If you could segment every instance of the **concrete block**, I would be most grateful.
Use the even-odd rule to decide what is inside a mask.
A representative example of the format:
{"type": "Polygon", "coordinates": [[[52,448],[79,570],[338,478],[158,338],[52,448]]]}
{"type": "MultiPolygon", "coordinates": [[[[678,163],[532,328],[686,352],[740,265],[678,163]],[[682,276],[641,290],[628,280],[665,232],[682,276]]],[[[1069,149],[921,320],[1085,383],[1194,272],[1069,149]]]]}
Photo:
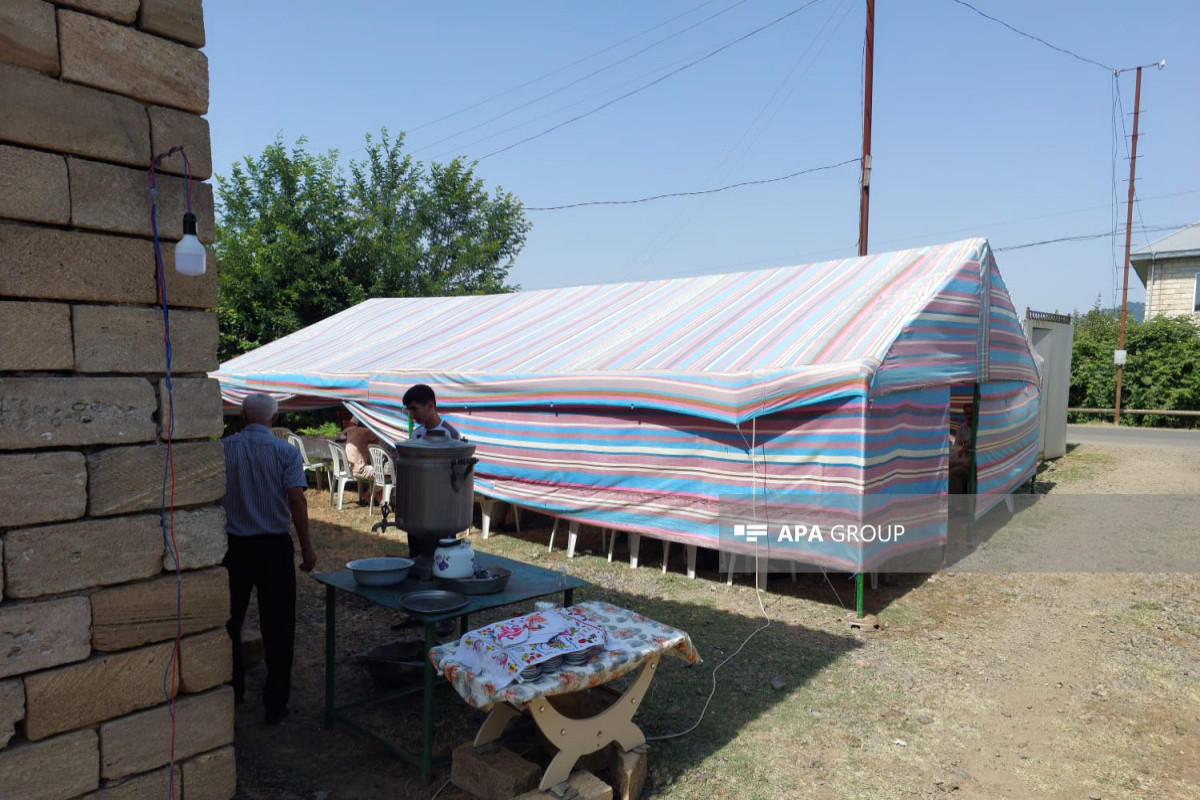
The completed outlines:
{"type": "Polygon", "coordinates": [[[183,763],[184,788],[182,800],[231,800],[236,792],[236,763],[233,747],[224,747],[195,757],[183,763]]]}
{"type": "Polygon", "coordinates": [[[639,751],[625,751],[613,747],[609,771],[610,780],[615,800],[638,800],[643,792],[648,772],[648,752],[644,747],[639,751]]]}
{"type": "MultiPolygon", "coordinates": [[[[166,353],[163,338],[163,319],[160,309],[123,306],[103,306],[75,305],[72,310],[75,370],[79,372],[130,373],[166,372],[166,353]]],[[[218,324],[216,315],[210,312],[187,310],[170,314],[172,351],[172,373],[203,372],[217,369],[218,324]]]]}
{"type": "MultiPolygon", "coordinates": [[[[152,243],[143,240],[5,223],[0,223],[0,295],[18,297],[149,304],[156,302],[157,290],[152,243]]],[[[0,115],[0,128],[8,113],[0,115]]]]}
{"type": "Polygon", "coordinates": [[[5,655],[0,661],[0,678],[2,678],[82,660],[90,655],[91,621],[88,599],[83,597],[73,597],[55,600],[22,603],[6,602],[0,605],[0,652],[5,655]]]}
{"type": "Polygon", "coordinates": [[[204,47],[205,41],[202,4],[200,0],[142,0],[138,23],[140,29],[182,42],[193,47],[204,47]]]}
{"type": "Polygon", "coordinates": [[[213,248],[207,248],[206,257],[206,272],[199,276],[183,275],[174,270],[174,246],[168,248],[163,252],[168,304],[173,307],[178,306],[196,308],[215,308],[218,302],[217,271],[217,260],[213,248]]]}
{"type": "MultiPolygon", "coordinates": [[[[89,515],[106,516],[160,508],[164,464],[168,453],[166,444],[140,447],[112,448],[87,455],[88,472],[89,515]]],[[[225,488],[224,458],[221,442],[179,442],[173,446],[174,480],[174,500],[176,507],[212,502],[223,497],[225,488]]]]}
{"type": "Polygon", "coordinates": [[[97,733],[93,730],[83,730],[39,742],[14,745],[0,752],[0,787],[3,787],[4,796],[24,800],[67,800],[96,788],[99,783],[99,755],[97,733]]]}
{"type": "Polygon", "coordinates": [[[63,303],[50,303],[23,301],[0,301],[0,370],[71,370],[74,364],[71,332],[70,305],[63,303]]]}
{"type": "MultiPolygon", "coordinates": [[[[613,800],[613,788],[592,773],[585,770],[579,770],[572,773],[567,782],[572,791],[574,800],[613,800]]],[[[518,796],[514,800],[561,800],[555,795],[548,791],[538,791],[534,790],[518,796]]]]}
{"type": "Polygon", "coordinates": [[[57,80],[47,76],[0,64],[0,106],[5,110],[0,116],[0,139],[7,142],[138,166],[147,164],[151,156],[149,122],[143,106],[129,98],[57,80]]]}
{"type": "Polygon", "coordinates": [[[208,58],[198,50],[92,16],[61,9],[58,13],[61,75],[66,80],[128,95],[142,101],[178,108],[201,114],[207,113],[209,98],[208,58]]]}
{"type": "Polygon", "coordinates": [[[499,746],[488,746],[478,749],[468,742],[455,749],[452,756],[451,781],[455,786],[482,800],[504,800],[529,791],[537,785],[540,772],[538,766],[507,749],[499,746]]]}
{"type": "MultiPolygon", "coordinates": [[[[71,196],[71,223],[77,227],[152,237],[151,208],[152,203],[146,170],[130,168],[72,157],[68,159],[71,196]]],[[[169,244],[173,255],[173,243],[182,237],[182,222],[186,209],[186,179],[168,175],[158,175],[156,179],[158,232],[165,248],[169,244]]],[[[195,181],[191,185],[192,209],[197,218],[197,236],[206,245],[214,241],[214,204],[211,184],[195,181]]]]}
{"type": "Polygon", "coordinates": [[[0,454],[0,508],[4,509],[4,526],[18,526],[80,518],[86,512],[86,462],[83,454],[75,452],[45,452],[0,454]]]}
{"type": "MultiPolygon", "coordinates": [[[[227,548],[226,535],[224,531],[225,513],[221,507],[213,505],[191,510],[176,510],[174,517],[175,554],[179,561],[179,568],[183,570],[193,570],[217,565],[221,563],[227,548]]],[[[173,573],[176,568],[175,559],[169,549],[163,556],[163,570],[173,573]]]]}
{"type": "Polygon", "coordinates": [[[24,691],[23,682],[19,679],[0,680],[0,749],[6,747],[15,731],[15,724],[24,718],[24,691]]]}
{"type": "MultiPolygon", "coordinates": [[[[183,146],[191,169],[191,175],[194,180],[202,181],[208,179],[212,173],[210,130],[209,123],[204,117],[165,107],[151,107],[148,111],[149,115],[152,146],[155,154],[162,153],[175,146],[183,146]]],[[[163,160],[157,170],[178,175],[187,175],[185,164],[181,155],[176,154],[163,160]]],[[[143,5],[143,16],[149,6],[143,5]]],[[[195,4],[198,10],[201,4],[196,0],[195,4]]]]}
{"type": "Polygon", "coordinates": [[[232,679],[232,647],[228,632],[223,628],[183,638],[180,644],[181,648],[179,658],[181,691],[188,693],[200,692],[224,684],[232,679]]]}
{"type": "Polygon", "coordinates": [[[142,378],[72,377],[68,378],[0,378],[0,448],[12,449],[112,444],[153,440],[157,432],[154,414],[157,409],[157,399],[150,383],[142,378]]]}
{"type": "Polygon", "coordinates": [[[0,60],[22,67],[54,75],[58,75],[59,67],[57,33],[54,6],[42,0],[6,0],[0,7],[0,60]]]}
{"type": "MultiPolygon", "coordinates": [[[[99,791],[84,796],[84,800],[160,800],[171,797],[171,769],[165,767],[147,773],[113,781],[107,781],[99,791]]],[[[182,768],[177,764],[174,769],[174,798],[182,798],[182,768]]]]}
{"type": "MultiPolygon", "coordinates": [[[[147,771],[167,764],[170,756],[169,748],[164,746],[171,736],[171,721],[166,704],[106,723],[100,726],[101,776],[109,780],[147,771]]],[[[232,688],[224,686],[206,693],[181,697],[175,705],[175,758],[182,760],[232,743],[234,734],[234,701],[232,688]]]]}
{"type": "Polygon", "coordinates": [[[94,519],[8,531],[5,540],[4,564],[7,596],[15,598],[30,598],[122,583],[160,575],[164,548],[158,515],[142,514],[105,519],[94,519]]]}
{"type": "Polygon", "coordinates": [[[139,0],[57,0],[57,4],[111,19],[125,24],[132,23],[136,17],[139,5],[139,0]]]}
{"type": "MultiPolygon", "coordinates": [[[[92,725],[162,703],[164,682],[174,643],[169,642],[124,652],[98,656],[79,663],[25,676],[26,705],[25,734],[29,740],[39,740],[59,733],[92,725]]],[[[175,676],[167,679],[167,685],[178,687],[177,671],[175,676]]],[[[177,670],[178,663],[172,665],[172,671],[177,670]]]]}
{"type": "MultiPolygon", "coordinates": [[[[173,378],[170,395],[173,415],[168,413],[168,394],[165,381],[158,381],[160,438],[167,439],[168,421],[173,417],[172,436],[174,440],[201,438],[218,438],[223,434],[224,422],[219,380],[205,378],[173,378]]],[[[178,312],[181,317],[187,318],[202,312],[178,312]]],[[[215,332],[215,315],[212,328],[215,332]]]]}
{"type": "MultiPolygon", "coordinates": [[[[174,638],[176,631],[176,576],[170,575],[148,581],[100,590],[91,595],[92,619],[92,643],[96,650],[110,652],[174,638]]],[[[182,634],[192,634],[224,626],[229,618],[229,596],[227,572],[223,567],[206,570],[183,573],[181,577],[180,596],[182,634]]]]}
{"type": "Polygon", "coordinates": [[[0,185],[5,188],[0,194],[0,217],[54,224],[66,224],[70,218],[70,195],[66,169],[66,160],[61,156],[22,148],[0,145],[0,185]]]}

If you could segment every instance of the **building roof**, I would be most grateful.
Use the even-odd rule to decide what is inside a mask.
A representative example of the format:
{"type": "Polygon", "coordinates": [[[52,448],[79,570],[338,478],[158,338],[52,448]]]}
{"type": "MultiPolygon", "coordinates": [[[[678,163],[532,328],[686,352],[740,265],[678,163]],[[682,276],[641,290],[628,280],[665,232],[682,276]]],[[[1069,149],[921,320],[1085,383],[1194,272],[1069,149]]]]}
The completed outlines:
{"type": "Polygon", "coordinates": [[[1131,252],[1130,260],[1143,284],[1147,284],[1150,261],[1161,262],[1167,259],[1187,258],[1200,256],[1200,220],[1184,227],[1131,252]]]}

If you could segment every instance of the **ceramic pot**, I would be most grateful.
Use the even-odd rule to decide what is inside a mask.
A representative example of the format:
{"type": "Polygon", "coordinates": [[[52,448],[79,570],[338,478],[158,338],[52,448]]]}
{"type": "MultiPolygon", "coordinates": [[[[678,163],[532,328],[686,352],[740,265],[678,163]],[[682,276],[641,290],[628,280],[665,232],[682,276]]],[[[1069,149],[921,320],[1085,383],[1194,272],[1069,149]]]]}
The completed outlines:
{"type": "Polygon", "coordinates": [[[442,539],[434,553],[434,564],[433,571],[434,577],[452,579],[470,578],[474,575],[475,555],[469,540],[465,539],[442,539]]]}

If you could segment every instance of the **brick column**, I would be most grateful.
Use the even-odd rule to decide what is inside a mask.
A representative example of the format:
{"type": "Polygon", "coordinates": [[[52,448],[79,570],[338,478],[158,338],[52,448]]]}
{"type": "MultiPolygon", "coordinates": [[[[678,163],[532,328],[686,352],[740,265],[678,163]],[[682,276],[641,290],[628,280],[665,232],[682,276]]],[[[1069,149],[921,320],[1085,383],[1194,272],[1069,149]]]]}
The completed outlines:
{"type": "Polygon", "coordinates": [[[182,570],[182,641],[179,659],[170,659],[176,627],[176,578],[159,523],[167,418],[163,324],[151,234],[148,171],[152,155],[183,144],[192,163],[192,203],[202,241],[211,244],[215,224],[208,122],[208,73],[200,0],[4,0],[0,5],[0,568],[0,794],[7,797],[166,796],[170,757],[170,722],[162,686],[165,674],[177,685],[175,797],[231,799],[235,790],[230,649],[222,627],[228,615],[227,581],[219,563],[224,553],[223,512],[214,503],[224,491],[219,387],[205,373],[217,367],[216,263],[210,252],[207,274],[194,279],[174,273],[172,259],[184,209],[184,161],[175,155],[159,166],[158,205],[173,344],[175,533],[182,570]]]}

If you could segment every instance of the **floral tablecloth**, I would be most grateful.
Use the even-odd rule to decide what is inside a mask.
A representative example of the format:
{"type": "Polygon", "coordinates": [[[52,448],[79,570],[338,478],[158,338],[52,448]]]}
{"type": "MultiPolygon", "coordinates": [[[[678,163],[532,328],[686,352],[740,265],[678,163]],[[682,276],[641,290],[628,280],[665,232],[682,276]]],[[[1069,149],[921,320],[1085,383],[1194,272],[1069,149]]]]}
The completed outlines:
{"type": "Polygon", "coordinates": [[[603,628],[607,636],[607,647],[584,664],[575,666],[567,665],[529,681],[498,687],[477,671],[452,658],[460,643],[452,642],[433,648],[429,655],[432,664],[454,687],[470,706],[486,711],[497,703],[504,702],[520,707],[538,697],[579,691],[606,683],[630,672],[655,654],[669,653],[692,664],[700,664],[700,656],[687,633],[655,621],[629,610],[605,602],[589,601],[569,607],[566,612],[578,615],[603,628]]]}

